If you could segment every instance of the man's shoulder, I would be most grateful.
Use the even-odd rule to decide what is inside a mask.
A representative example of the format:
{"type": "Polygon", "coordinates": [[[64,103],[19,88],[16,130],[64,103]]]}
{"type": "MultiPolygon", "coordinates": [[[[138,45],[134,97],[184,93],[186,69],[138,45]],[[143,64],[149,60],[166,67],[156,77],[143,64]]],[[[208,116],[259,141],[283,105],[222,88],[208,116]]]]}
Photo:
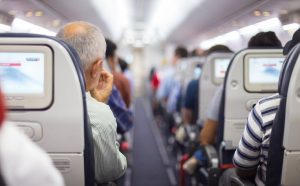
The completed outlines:
{"type": "Polygon", "coordinates": [[[258,101],[258,106],[259,106],[261,110],[263,110],[274,107],[278,107],[280,103],[281,98],[279,94],[276,94],[266,97],[263,98],[258,101]]]}
{"type": "Polygon", "coordinates": [[[89,96],[87,96],[87,107],[89,118],[90,116],[91,123],[101,123],[105,124],[106,123],[110,123],[115,122],[115,118],[110,108],[107,104],[96,101],[96,100],[89,96]]]}

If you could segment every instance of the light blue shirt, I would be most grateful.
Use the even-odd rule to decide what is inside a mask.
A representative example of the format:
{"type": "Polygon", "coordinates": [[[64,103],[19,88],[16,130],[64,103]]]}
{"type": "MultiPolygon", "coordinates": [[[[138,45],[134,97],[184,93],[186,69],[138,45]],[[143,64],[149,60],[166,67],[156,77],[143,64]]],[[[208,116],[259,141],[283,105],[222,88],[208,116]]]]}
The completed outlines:
{"type": "Polygon", "coordinates": [[[127,166],[127,161],[125,157],[119,150],[119,144],[117,140],[117,136],[116,129],[117,125],[116,120],[109,106],[96,100],[88,93],[86,93],[86,97],[88,113],[90,120],[94,143],[95,165],[95,175],[97,183],[106,183],[110,181],[114,181],[120,177],[125,173],[127,166]]]}

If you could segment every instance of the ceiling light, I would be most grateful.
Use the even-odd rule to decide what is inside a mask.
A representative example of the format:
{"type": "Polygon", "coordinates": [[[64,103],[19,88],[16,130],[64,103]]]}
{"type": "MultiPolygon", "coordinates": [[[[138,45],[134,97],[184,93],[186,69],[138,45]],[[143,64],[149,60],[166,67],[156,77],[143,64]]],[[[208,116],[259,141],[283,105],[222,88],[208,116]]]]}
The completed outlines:
{"type": "Polygon", "coordinates": [[[239,33],[243,35],[253,35],[259,32],[258,28],[256,26],[252,25],[244,27],[240,29],[239,28],[239,33]]]}
{"type": "Polygon", "coordinates": [[[152,29],[157,31],[161,39],[166,39],[173,30],[181,23],[182,23],[191,12],[193,10],[197,8],[200,4],[204,2],[204,0],[157,0],[152,12],[151,11],[150,18],[151,18],[149,24],[148,29],[152,29]]]}
{"type": "Polygon", "coordinates": [[[17,10],[10,10],[8,13],[8,14],[13,15],[13,16],[17,14],[17,10]]]}
{"type": "Polygon", "coordinates": [[[26,12],[25,16],[28,17],[32,17],[33,16],[33,12],[31,11],[27,11],[29,12],[26,12]]]}
{"type": "Polygon", "coordinates": [[[288,10],[284,9],[283,9],[278,12],[282,15],[284,15],[288,14],[288,10]]]}
{"type": "Polygon", "coordinates": [[[11,26],[3,24],[0,24],[0,32],[3,31],[1,32],[5,31],[3,32],[9,32],[11,30],[11,26]]]}
{"type": "Polygon", "coordinates": [[[107,27],[111,34],[112,39],[116,41],[120,39],[123,33],[126,29],[130,27],[131,21],[130,17],[133,12],[131,9],[130,4],[132,4],[125,0],[113,0],[105,1],[107,0],[102,0],[100,4],[99,5],[99,0],[91,0],[91,2],[93,6],[96,10],[99,15],[105,22],[107,27]]]}
{"type": "Polygon", "coordinates": [[[261,11],[257,10],[253,12],[253,15],[257,17],[260,16],[261,16],[261,11]]]}
{"type": "Polygon", "coordinates": [[[14,32],[21,32],[34,33],[47,35],[54,36],[56,35],[56,33],[49,30],[40,26],[36,25],[31,23],[18,18],[15,18],[12,23],[12,27],[11,31],[14,32]]]}
{"type": "Polygon", "coordinates": [[[36,11],[35,14],[36,17],[39,17],[43,16],[43,12],[41,11],[36,11]]]}
{"type": "Polygon", "coordinates": [[[283,27],[283,30],[289,31],[290,30],[297,30],[300,26],[300,24],[296,23],[290,23],[292,24],[283,25],[282,29],[283,27]]]}
{"type": "Polygon", "coordinates": [[[273,18],[260,22],[254,25],[256,26],[262,31],[267,31],[274,30],[272,31],[276,30],[281,27],[281,23],[279,19],[276,17],[274,18],[273,18]]]}
{"type": "Polygon", "coordinates": [[[58,27],[60,24],[61,23],[60,20],[56,19],[52,21],[52,26],[54,27],[58,27]]]}
{"type": "Polygon", "coordinates": [[[268,11],[264,11],[263,14],[263,16],[267,17],[271,15],[272,14],[268,11]]]}

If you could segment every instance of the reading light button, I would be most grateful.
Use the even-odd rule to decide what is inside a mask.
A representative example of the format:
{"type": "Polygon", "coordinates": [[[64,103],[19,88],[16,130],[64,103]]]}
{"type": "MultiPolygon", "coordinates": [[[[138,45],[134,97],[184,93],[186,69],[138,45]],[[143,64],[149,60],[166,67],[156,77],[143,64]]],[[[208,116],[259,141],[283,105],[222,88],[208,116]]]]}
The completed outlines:
{"type": "Polygon", "coordinates": [[[13,121],[14,124],[20,129],[30,138],[34,141],[38,141],[41,140],[43,134],[42,133],[42,127],[39,123],[35,122],[31,122],[23,121],[25,122],[19,121],[13,121]]]}
{"type": "Polygon", "coordinates": [[[17,96],[13,98],[16,100],[24,100],[24,97],[22,96],[17,96]]]}

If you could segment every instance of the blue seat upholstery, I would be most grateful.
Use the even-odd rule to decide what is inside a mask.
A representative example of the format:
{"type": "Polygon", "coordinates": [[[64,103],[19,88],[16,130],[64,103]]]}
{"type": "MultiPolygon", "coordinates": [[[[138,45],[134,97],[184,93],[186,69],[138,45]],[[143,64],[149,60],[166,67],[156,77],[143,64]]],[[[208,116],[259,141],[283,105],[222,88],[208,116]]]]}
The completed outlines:
{"type": "Polygon", "coordinates": [[[286,58],[283,68],[281,72],[279,83],[279,94],[281,99],[279,107],[275,119],[273,123],[268,154],[267,167],[266,181],[266,185],[270,186],[279,185],[281,184],[282,167],[283,163],[284,149],[283,142],[285,125],[286,113],[286,108],[288,91],[290,84],[291,77],[300,52],[300,45],[297,45],[289,54],[286,58]]]}

